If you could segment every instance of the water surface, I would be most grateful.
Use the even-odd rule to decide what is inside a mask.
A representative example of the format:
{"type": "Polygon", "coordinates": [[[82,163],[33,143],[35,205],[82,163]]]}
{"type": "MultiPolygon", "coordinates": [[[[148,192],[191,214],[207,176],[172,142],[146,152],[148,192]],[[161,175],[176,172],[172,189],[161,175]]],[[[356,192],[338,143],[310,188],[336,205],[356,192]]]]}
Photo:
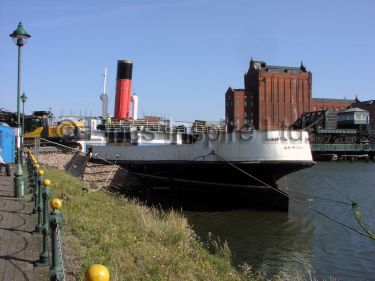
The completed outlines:
{"type": "MultiPolygon", "coordinates": [[[[270,276],[274,274],[285,274],[293,276],[310,272],[320,280],[324,278],[334,277],[339,280],[375,280],[375,242],[341,226],[311,211],[295,202],[290,201],[290,208],[288,213],[265,210],[254,210],[245,206],[242,201],[237,207],[231,204],[230,208],[184,211],[193,227],[204,242],[208,238],[209,232],[223,240],[226,239],[234,255],[233,261],[237,265],[246,262],[255,269],[263,272],[270,276]]],[[[350,201],[341,194],[324,179],[328,179],[360,205],[364,220],[371,231],[375,232],[375,164],[367,163],[320,162],[312,168],[300,171],[280,180],[280,187],[285,185],[288,193],[309,206],[349,225],[361,230],[352,214],[350,201]],[[329,199],[333,201],[319,199],[314,196],[329,199]]]]}

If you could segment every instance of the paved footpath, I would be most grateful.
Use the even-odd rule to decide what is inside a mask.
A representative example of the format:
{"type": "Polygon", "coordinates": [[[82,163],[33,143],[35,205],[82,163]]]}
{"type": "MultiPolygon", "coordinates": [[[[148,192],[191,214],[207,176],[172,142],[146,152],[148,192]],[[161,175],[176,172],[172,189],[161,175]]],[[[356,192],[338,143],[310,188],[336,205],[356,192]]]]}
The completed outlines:
{"type": "Polygon", "coordinates": [[[23,198],[14,198],[13,191],[13,176],[10,177],[0,174],[0,281],[26,280],[33,281],[42,281],[49,280],[49,267],[34,267],[34,262],[38,260],[40,252],[42,249],[42,235],[33,235],[33,231],[37,223],[37,217],[32,211],[34,204],[29,193],[23,198]]]}

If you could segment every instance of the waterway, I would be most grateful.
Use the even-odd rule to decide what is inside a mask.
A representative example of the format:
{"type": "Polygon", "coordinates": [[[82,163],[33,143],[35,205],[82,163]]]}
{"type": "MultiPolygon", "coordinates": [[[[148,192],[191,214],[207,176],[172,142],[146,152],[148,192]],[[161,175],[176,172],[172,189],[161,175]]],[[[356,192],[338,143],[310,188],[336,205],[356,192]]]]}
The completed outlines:
{"type": "MultiPolygon", "coordinates": [[[[220,237],[221,241],[226,240],[233,254],[233,263],[237,266],[246,262],[252,266],[253,270],[262,272],[268,276],[277,274],[281,276],[288,276],[290,280],[295,280],[293,276],[301,276],[309,279],[309,274],[320,280],[330,280],[331,276],[337,280],[352,281],[375,280],[375,242],[321,216],[291,200],[288,214],[283,212],[249,208],[241,199],[239,204],[220,204],[213,207],[193,209],[186,208],[184,212],[193,228],[201,238],[202,242],[206,242],[209,236],[220,237]]],[[[369,229],[375,232],[375,164],[359,162],[354,163],[332,162],[320,162],[312,168],[300,171],[280,180],[279,185],[285,186],[288,193],[309,206],[359,230],[361,230],[352,214],[350,201],[337,191],[326,179],[332,182],[360,206],[363,215],[363,219],[369,229]],[[333,201],[324,200],[316,197],[326,198],[333,201]]]]}

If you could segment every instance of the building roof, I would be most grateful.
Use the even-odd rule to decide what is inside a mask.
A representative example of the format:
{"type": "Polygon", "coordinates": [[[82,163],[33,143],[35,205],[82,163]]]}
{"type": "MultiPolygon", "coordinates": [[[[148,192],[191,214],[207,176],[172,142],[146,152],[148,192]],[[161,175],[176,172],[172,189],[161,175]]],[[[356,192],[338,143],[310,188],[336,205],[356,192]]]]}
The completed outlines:
{"type": "Polygon", "coordinates": [[[360,101],[354,102],[356,103],[353,105],[358,106],[360,105],[361,106],[366,106],[375,105],[375,100],[370,100],[366,101],[360,101]]]}
{"type": "Polygon", "coordinates": [[[234,89],[231,87],[229,87],[226,93],[226,95],[230,94],[231,95],[239,94],[239,93],[243,94],[245,91],[244,89],[240,89],[238,88],[234,89]]]}
{"type": "Polygon", "coordinates": [[[311,99],[315,102],[320,102],[325,103],[323,102],[334,103],[345,103],[350,104],[356,101],[352,100],[346,99],[341,99],[325,98],[313,98],[311,99]]]}
{"type": "Polygon", "coordinates": [[[367,112],[367,111],[357,107],[353,107],[355,108],[351,108],[341,112],[341,113],[352,112],[367,112]]]}
{"type": "Polygon", "coordinates": [[[300,73],[307,72],[306,68],[301,61],[301,65],[298,67],[285,66],[267,65],[266,62],[262,61],[258,61],[251,59],[250,64],[254,65],[254,68],[264,71],[268,72],[287,73],[300,73]]]}
{"type": "Polygon", "coordinates": [[[291,69],[300,70],[300,67],[297,67],[283,66],[267,65],[263,68],[268,69],[291,69]]]}

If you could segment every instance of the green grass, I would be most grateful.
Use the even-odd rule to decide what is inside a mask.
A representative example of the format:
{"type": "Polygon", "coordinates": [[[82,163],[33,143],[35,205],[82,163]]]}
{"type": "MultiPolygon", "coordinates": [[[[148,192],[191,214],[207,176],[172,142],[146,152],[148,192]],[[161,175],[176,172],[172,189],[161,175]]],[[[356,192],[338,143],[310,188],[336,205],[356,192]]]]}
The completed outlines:
{"type": "Polygon", "coordinates": [[[226,244],[221,245],[216,242],[217,255],[212,254],[205,249],[186,220],[181,214],[174,211],[166,212],[158,209],[145,206],[136,201],[112,194],[103,190],[96,192],[90,192],[84,191],[85,184],[78,179],[71,176],[65,172],[49,167],[45,167],[46,175],[51,181],[51,187],[54,197],[63,198],[63,206],[62,210],[65,220],[65,230],[75,237],[70,247],[76,251],[82,261],[82,265],[79,271],[79,280],[84,280],[84,271],[90,264],[101,263],[108,267],[111,275],[111,281],[124,280],[251,280],[251,273],[246,269],[242,274],[230,264],[230,251],[226,244]]]}

